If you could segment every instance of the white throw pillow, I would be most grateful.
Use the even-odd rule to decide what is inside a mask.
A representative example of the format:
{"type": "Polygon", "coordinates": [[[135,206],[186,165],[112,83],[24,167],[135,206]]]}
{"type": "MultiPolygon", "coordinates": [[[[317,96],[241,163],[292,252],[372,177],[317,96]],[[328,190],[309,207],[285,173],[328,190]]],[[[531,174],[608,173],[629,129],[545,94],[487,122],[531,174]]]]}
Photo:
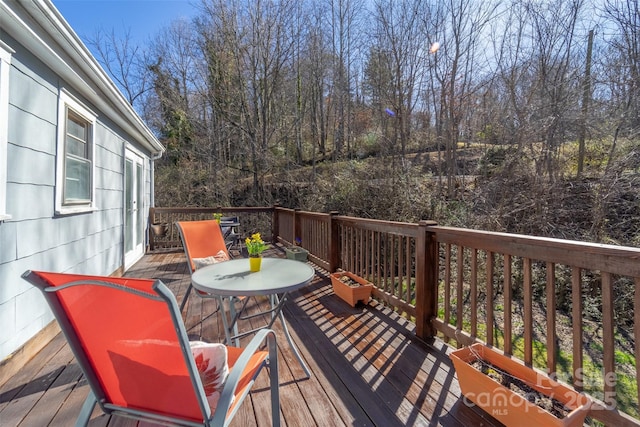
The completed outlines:
{"type": "Polygon", "coordinates": [[[217,253],[218,254],[203,258],[193,258],[194,265],[196,270],[206,266],[225,261],[229,260],[227,253],[221,250],[217,253]]]}
{"type": "Polygon", "coordinates": [[[229,373],[227,349],[225,345],[218,343],[207,343],[199,341],[191,341],[190,346],[204,389],[209,404],[213,412],[216,407],[226,380],[229,373]]]}

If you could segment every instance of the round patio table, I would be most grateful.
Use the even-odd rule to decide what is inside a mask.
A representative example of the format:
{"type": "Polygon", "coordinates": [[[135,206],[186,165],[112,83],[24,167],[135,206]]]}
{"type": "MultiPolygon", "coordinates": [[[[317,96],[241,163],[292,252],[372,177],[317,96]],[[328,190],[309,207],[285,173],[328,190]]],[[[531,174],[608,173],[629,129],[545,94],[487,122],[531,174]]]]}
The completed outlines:
{"type": "MultiPolygon", "coordinates": [[[[308,377],[310,373],[291,337],[287,327],[282,309],[290,292],[309,284],[315,275],[315,270],[309,265],[303,262],[294,260],[277,258],[262,258],[260,271],[252,273],[249,269],[249,261],[246,257],[213,264],[197,270],[192,274],[192,282],[194,287],[203,292],[215,295],[219,298],[220,306],[224,308],[223,297],[260,296],[269,296],[272,304],[271,315],[271,320],[266,327],[270,328],[276,318],[280,318],[286,338],[308,377]]],[[[222,313],[228,344],[234,339],[238,340],[242,336],[257,332],[258,328],[238,335],[236,326],[239,315],[232,309],[230,326],[226,324],[226,314],[222,313]]]]}

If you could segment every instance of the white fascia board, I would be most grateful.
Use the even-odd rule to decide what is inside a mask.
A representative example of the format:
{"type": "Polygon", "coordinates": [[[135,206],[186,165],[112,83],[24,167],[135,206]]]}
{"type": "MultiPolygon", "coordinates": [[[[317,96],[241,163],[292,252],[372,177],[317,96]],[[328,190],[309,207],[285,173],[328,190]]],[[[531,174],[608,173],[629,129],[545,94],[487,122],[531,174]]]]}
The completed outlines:
{"type": "Polygon", "coordinates": [[[117,124],[133,136],[155,156],[162,154],[166,150],[134,110],[65,20],[49,0],[30,0],[24,1],[0,0],[0,27],[32,52],[42,61],[71,85],[83,96],[95,105],[117,124]],[[21,10],[27,13],[29,18],[39,25],[63,52],[57,52],[52,45],[43,39],[28,22],[25,22],[26,16],[19,16],[21,10]],[[60,54],[66,55],[70,60],[66,60],[60,54]],[[88,81],[79,74],[80,72],[87,77],[88,81]],[[98,93],[94,88],[98,88],[103,94],[98,93]]]}

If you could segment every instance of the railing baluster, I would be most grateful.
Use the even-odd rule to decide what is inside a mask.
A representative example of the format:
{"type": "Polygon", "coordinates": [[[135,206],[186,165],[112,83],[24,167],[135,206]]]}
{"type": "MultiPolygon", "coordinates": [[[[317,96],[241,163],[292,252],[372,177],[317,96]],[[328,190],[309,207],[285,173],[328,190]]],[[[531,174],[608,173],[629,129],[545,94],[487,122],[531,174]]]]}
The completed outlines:
{"type": "Polygon", "coordinates": [[[357,270],[361,276],[365,275],[364,255],[365,253],[365,238],[366,230],[357,229],[358,238],[357,251],[357,259],[358,261],[357,270]]]}
{"type": "Polygon", "coordinates": [[[382,258],[381,243],[381,233],[378,231],[374,231],[375,250],[375,254],[376,263],[375,265],[376,277],[380,278],[382,274],[381,265],[382,258]]]}
{"type": "Polygon", "coordinates": [[[557,365],[556,354],[557,350],[556,337],[556,302],[555,279],[555,263],[546,263],[546,306],[547,310],[546,317],[547,344],[546,342],[547,352],[547,372],[550,374],[555,374],[557,365]]]}
{"type": "Polygon", "coordinates": [[[389,239],[390,237],[387,232],[382,235],[384,242],[383,256],[384,260],[383,267],[384,265],[384,289],[387,293],[391,293],[390,276],[390,268],[389,251],[390,253],[389,244],[390,246],[389,239]]]}
{"type": "Polygon", "coordinates": [[[306,229],[305,238],[310,241],[313,242],[313,246],[310,248],[312,253],[324,255],[319,242],[318,239],[319,236],[327,236],[327,234],[323,232],[323,223],[317,220],[310,220],[309,225],[306,229]]]}
{"type": "Polygon", "coordinates": [[[512,344],[512,292],[511,269],[511,257],[509,254],[505,254],[503,258],[504,277],[503,286],[504,327],[504,352],[511,355],[513,351],[512,344]]]}
{"type": "Polygon", "coordinates": [[[524,363],[532,367],[533,361],[532,341],[533,337],[533,317],[532,304],[533,298],[532,293],[532,283],[531,258],[525,258],[523,259],[524,301],[524,363]]]}
{"type": "MultiPolygon", "coordinates": [[[[314,235],[318,235],[319,227],[318,221],[314,219],[303,216],[301,218],[302,225],[301,223],[301,234],[300,239],[301,238],[303,242],[309,242],[311,244],[314,235]]],[[[317,247],[314,245],[309,247],[314,249],[315,253],[317,253],[317,247]]]]}
{"type": "Polygon", "coordinates": [[[391,283],[390,292],[393,296],[397,296],[396,287],[396,245],[396,238],[394,234],[390,234],[390,241],[391,239],[390,247],[390,279],[391,283]]]}
{"type": "Polygon", "coordinates": [[[614,357],[615,347],[614,314],[613,291],[612,277],[610,273],[603,272],[601,276],[602,282],[602,314],[603,322],[602,326],[603,344],[604,392],[604,402],[612,408],[615,403],[615,387],[616,383],[615,374],[615,361],[614,357]]]}
{"type": "Polygon", "coordinates": [[[361,277],[365,275],[364,266],[364,257],[366,249],[365,246],[365,240],[364,236],[366,231],[358,228],[356,230],[356,234],[358,238],[356,242],[356,253],[358,254],[356,258],[358,261],[358,265],[356,269],[361,277]]]}
{"type": "Polygon", "coordinates": [[[341,236],[344,234],[340,232],[344,229],[336,219],[337,215],[336,210],[329,213],[329,224],[328,228],[329,236],[329,243],[328,248],[329,252],[328,256],[329,264],[329,271],[333,272],[341,267],[342,241],[341,236]]]}
{"type": "Polygon", "coordinates": [[[577,267],[572,267],[571,279],[572,285],[572,320],[573,342],[573,387],[581,391],[583,388],[583,376],[582,372],[583,366],[583,351],[582,328],[582,303],[581,280],[581,269],[577,267]]]}
{"type": "Polygon", "coordinates": [[[358,242],[357,238],[358,238],[357,228],[353,227],[349,227],[349,236],[348,245],[349,251],[347,255],[348,259],[350,260],[348,270],[358,274],[358,257],[357,246],[358,242]]]}
{"type": "Polygon", "coordinates": [[[374,275],[373,270],[373,260],[375,247],[374,242],[375,240],[374,235],[375,231],[371,230],[367,232],[367,277],[371,278],[374,275]]]}
{"type": "MultiPolygon", "coordinates": [[[[445,246],[445,278],[443,286],[444,286],[444,319],[445,324],[450,324],[450,297],[451,275],[451,244],[447,243],[445,246]]],[[[449,337],[445,336],[444,338],[445,342],[449,342],[449,337]]]]}
{"type": "Polygon", "coordinates": [[[634,279],[635,286],[634,293],[634,330],[636,373],[637,395],[637,402],[640,402],[640,369],[637,368],[640,367],[640,278],[636,277],[634,279]]]}
{"type": "Polygon", "coordinates": [[[349,270],[356,273],[359,273],[358,268],[358,229],[355,227],[351,227],[350,230],[351,237],[350,242],[350,252],[348,256],[352,260],[350,265],[349,270]]]}
{"type": "Polygon", "coordinates": [[[494,256],[493,252],[487,252],[486,255],[486,304],[486,341],[488,345],[493,345],[493,325],[494,321],[493,300],[493,284],[494,262],[494,256]]]}
{"type": "Polygon", "coordinates": [[[411,304],[411,283],[410,258],[409,247],[410,239],[408,236],[404,236],[403,239],[404,243],[403,254],[403,279],[406,287],[404,298],[405,302],[411,304]]]}
{"type": "Polygon", "coordinates": [[[478,279],[477,275],[478,265],[478,250],[475,248],[472,249],[471,266],[471,288],[470,292],[471,306],[471,311],[470,315],[471,319],[471,335],[473,338],[477,337],[477,329],[478,295],[477,289],[478,287],[478,279]]]}
{"type": "MultiPolygon", "coordinates": [[[[457,245],[457,272],[456,307],[456,325],[457,329],[461,331],[463,326],[463,294],[464,272],[464,247],[460,245],[457,245]]],[[[460,346],[459,342],[457,346],[460,346]]]]}
{"type": "Polygon", "coordinates": [[[403,266],[403,274],[406,285],[405,300],[407,303],[412,304],[412,287],[411,280],[413,275],[411,271],[411,265],[410,242],[410,237],[405,235],[404,240],[403,259],[404,257],[403,266]]]}
{"type": "Polygon", "coordinates": [[[396,284],[396,267],[397,263],[396,258],[396,236],[390,233],[390,254],[389,258],[390,266],[390,292],[393,296],[397,296],[396,289],[397,285],[396,284]]]}
{"type": "Polygon", "coordinates": [[[340,257],[341,261],[340,266],[343,270],[349,270],[349,262],[347,254],[348,249],[347,244],[347,237],[349,233],[349,227],[344,225],[341,226],[340,239],[341,243],[340,245],[341,249],[341,253],[340,257]]]}
{"type": "Polygon", "coordinates": [[[372,272],[372,258],[373,248],[372,241],[373,231],[366,231],[366,240],[365,261],[365,265],[366,277],[370,279],[372,272]]]}
{"type": "Polygon", "coordinates": [[[354,268],[353,243],[354,245],[353,227],[347,227],[346,232],[344,238],[344,242],[345,254],[344,256],[346,260],[345,267],[346,270],[350,270],[355,272],[354,268]]]}
{"type": "Polygon", "coordinates": [[[404,244],[404,240],[403,236],[397,236],[398,258],[397,272],[398,280],[398,298],[404,301],[405,300],[404,287],[404,244]]]}
{"type": "Polygon", "coordinates": [[[414,257],[411,251],[411,239],[408,235],[405,239],[406,243],[405,244],[405,275],[407,283],[407,294],[406,303],[414,305],[414,299],[412,296],[415,292],[414,288],[415,286],[415,282],[412,286],[412,277],[415,277],[415,271],[412,272],[412,260],[414,257]]]}

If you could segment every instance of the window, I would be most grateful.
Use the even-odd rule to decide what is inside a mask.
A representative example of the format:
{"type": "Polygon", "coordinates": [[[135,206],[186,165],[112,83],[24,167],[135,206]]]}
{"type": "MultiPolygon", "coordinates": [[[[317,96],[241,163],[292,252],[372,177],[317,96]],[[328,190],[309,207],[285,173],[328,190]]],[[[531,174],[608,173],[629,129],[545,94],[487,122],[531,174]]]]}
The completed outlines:
{"type": "Polygon", "coordinates": [[[7,157],[8,135],[8,118],[9,96],[9,72],[11,57],[13,51],[0,40],[0,221],[6,220],[12,218],[7,213],[6,199],[7,185],[7,175],[8,161],[7,157]]]}
{"type": "Polygon", "coordinates": [[[67,214],[90,211],[94,209],[93,150],[94,145],[93,137],[96,115],[85,107],[64,90],[61,90],[59,104],[56,191],[56,214],[67,214]]]}

